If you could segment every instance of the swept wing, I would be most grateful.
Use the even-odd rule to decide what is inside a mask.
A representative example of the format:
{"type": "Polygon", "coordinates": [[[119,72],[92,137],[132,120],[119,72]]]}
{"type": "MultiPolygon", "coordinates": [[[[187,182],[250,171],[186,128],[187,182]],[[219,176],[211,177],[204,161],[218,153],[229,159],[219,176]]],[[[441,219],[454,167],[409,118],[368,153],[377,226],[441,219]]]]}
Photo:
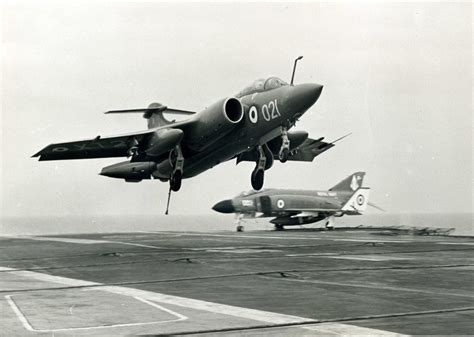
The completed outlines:
{"type": "Polygon", "coordinates": [[[126,157],[130,155],[129,150],[133,147],[146,142],[156,131],[169,128],[175,128],[184,129],[194,121],[188,120],[171,124],[167,126],[154,128],[142,131],[121,135],[105,137],[98,136],[92,139],[69,142],[50,144],[31,157],[39,157],[39,161],[58,160],[81,159],[103,158],[112,157],[126,157]]]}

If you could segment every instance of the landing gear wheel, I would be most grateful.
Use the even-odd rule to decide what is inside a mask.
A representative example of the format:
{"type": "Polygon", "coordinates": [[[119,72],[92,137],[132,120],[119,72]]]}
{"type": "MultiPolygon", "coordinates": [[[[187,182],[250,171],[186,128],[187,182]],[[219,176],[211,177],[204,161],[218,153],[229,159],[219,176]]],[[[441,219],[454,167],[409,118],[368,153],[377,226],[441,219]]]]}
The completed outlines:
{"type": "Polygon", "coordinates": [[[325,226],[327,230],[334,230],[334,227],[332,223],[330,222],[332,221],[327,221],[325,226]]]}
{"type": "Polygon", "coordinates": [[[290,154],[289,149],[285,148],[281,150],[279,154],[279,159],[281,163],[285,163],[288,159],[290,154]]]}
{"type": "Polygon", "coordinates": [[[182,180],[182,172],[178,170],[179,171],[174,172],[170,180],[170,184],[171,190],[175,192],[179,191],[181,186],[182,180]]]}
{"type": "Polygon", "coordinates": [[[251,177],[251,182],[253,189],[258,191],[258,190],[262,189],[264,182],[264,170],[260,169],[253,171],[251,177]]]}
{"type": "Polygon", "coordinates": [[[276,224],[275,226],[275,230],[277,231],[281,231],[284,230],[284,226],[280,224],[276,224]]]}
{"type": "Polygon", "coordinates": [[[244,230],[244,226],[243,225],[239,225],[236,227],[236,231],[239,232],[243,232],[244,230]]]}

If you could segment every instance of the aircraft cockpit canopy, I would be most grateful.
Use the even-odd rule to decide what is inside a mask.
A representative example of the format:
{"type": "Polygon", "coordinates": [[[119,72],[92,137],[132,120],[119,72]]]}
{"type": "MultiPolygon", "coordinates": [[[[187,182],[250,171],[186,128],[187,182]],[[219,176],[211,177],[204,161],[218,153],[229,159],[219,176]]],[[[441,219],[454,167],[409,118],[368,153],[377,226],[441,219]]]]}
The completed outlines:
{"type": "Polygon", "coordinates": [[[245,197],[252,196],[252,195],[266,191],[267,191],[267,189],[263,189],[258,191],[253,190],[241,192],[237,197],[245,197]]]}
{"type": "Polygon", "coordinates": [[[270,77],[266,79],[259,79],[255,81],[249,86],[240,91],[235,97],[240,98],[244,96],[256,93],[272,90],[284,86],[288,86],[289,84],[279,78],[275,77],[270,77]]]}

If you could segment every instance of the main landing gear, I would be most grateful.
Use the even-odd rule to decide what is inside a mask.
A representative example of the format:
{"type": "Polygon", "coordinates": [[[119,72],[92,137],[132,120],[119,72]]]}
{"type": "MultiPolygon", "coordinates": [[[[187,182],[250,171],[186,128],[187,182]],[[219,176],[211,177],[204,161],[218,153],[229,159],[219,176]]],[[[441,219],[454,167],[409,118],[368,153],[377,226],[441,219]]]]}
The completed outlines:
{"type": "Polygon", "coordinates": [[[138,147],[139,143],[138,142],[134,137],[131,143],[129,149],[127,152],[127,157],[132,157],[132,159],[137,156],[138,156],[139,152],[138,147]]]}
{"type": "Polygon", "coordinates": [[[288,159],[290,154],[290,141],[288,137],[288,132],[286,127],[282,127],[282,133],[281,137],[282,139],[282,143],[278,156],[281,163],[285,163],[288,159]]]}
{"type": "Polygon", "coordinates": [[[168,194],[167,205],[165,214],[168,215],[171,192],[172,191],[176,192],[180,190],[182,182],[184,163],[184,157],[182,153],[180,145],[178,145],[174,150],[170,152],[170,161],[173,167],[173,170],[170,176],[169,183],[170,183],[169,188],[168,194]]]}
{"type": "Polygon", "coordinates": [[[251,183],[254,190],[259,190],[263,187],[264,181],[264,172],[266,167],[266,163],[267,159],[264,151],[262,147],[263,146],[258,146],[259,158],[257,162],[256,166],[251,175],[251,183]]]}
{"type": "Polygon", "coordinates": [[[281,224],[275,224],[275,229],[276,231],[280,231],[284,230],[284,226],[281,224]]]}
{"type": "MultiPolygon", "coordinates": [[[[263,187],[264,181],[264,171],[270,168],[273,164],[273,154],[270,150],[266,144],[257,147],[258,153],[258,158],[255,169],[253,171],[251,177],[251,181],[253,189],[258,191],[263,187]]],[[[281,133],[282,144],[279,151],[278,156],[279,162],[285,163],[289,159],[290,153],[290,141],[288,135],[288,128],[285,126],[281,126],[281,133]]]]}
{"type": "Polygon", "coordinates": [[[176,146],[175,150],[170,153],[170,160],[173,166],[173,171],[170,177],[170,188],[171,190],[176,192],[180,190],[182,180],[184,163],[184,159],[180,146],[176,146]]]}
{"type": "Polygon", "coordinates": [[[334,230],[334,218],[335,217],[331,216],[326,219],[326,223],[325,226],[327,230],[334,230]]]}

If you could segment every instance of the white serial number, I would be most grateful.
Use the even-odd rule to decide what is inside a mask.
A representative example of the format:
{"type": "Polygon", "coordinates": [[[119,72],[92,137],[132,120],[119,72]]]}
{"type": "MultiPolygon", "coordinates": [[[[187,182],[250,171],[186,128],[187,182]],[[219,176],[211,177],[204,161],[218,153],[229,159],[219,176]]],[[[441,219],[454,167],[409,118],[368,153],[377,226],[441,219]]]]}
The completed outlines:
{"type": "Polygon", "coordinates": [[[264,104],[261,109],[263,118],[267,121],[268,121],[281,117],[281,113],[279,112],[277,99],[271,101],[267,104],[264,104]]]}

